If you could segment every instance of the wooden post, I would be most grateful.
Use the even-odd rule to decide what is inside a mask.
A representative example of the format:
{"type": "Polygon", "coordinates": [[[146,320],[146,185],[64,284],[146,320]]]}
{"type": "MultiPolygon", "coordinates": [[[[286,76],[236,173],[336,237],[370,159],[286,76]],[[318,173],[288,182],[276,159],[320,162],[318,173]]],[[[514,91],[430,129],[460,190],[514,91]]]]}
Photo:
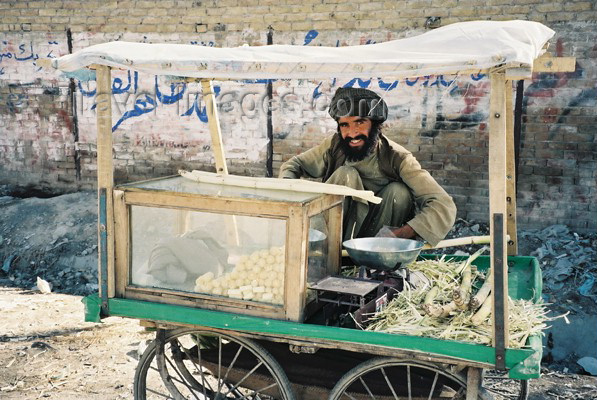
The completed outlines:
{"type": "Polygon", "coordinates": [[[227,165],[226,165],[218,113],[215,98],[215,94],[213,88],[212,80],[203,79],[205,80],[201,80],[202,90],[203,97],[206,103],[206,109],[211,136],[211,144],[215,159],[216,167],[217,174],[228,174],[227,165]]]}
{"type": "Polygon", "coordinates": [[[284,302],[286,309],[286,319],[291,321],[302,322],[305,302],[306,288],[306,265],[307,261],[306,257],[308,241],[308,218],[301,207],[291,207],[289,210],[289,217],[287,221],[287,241],[285,245],[286,255],[286,262],[284,292],[284,302]],[[293,242],[289,242],[290,237],[293,242]]]}
{"type": "MultiPolygon", "coordinates": [[[[112,124],[111,95],[111,71],[109,67],[101,65],[95,65],[97,84],[96,108],[97,126],[97,176],[98,194],[101,189],[105,189],[106,195],[106,203],[105,207],[106,217],[105,224],[98,223],[99,237],[104,229],[107,233],[106,252],[98,251],[100,268],[99,281],[100,282],[107,277],[102,277],[101,270],[102,263],[107,263],[108,293],[108,297],[114,297],[114,227],[112,191],[114,183],[113,176],[112,124]]],[[[100,298],[102,294],[101,285],[100,286],[100,298]]]]}
{"type": "MultiPolygon", "coordinates": [[[[493,239],[495,230],[494,219],[495,214],[507,215],[506,196],[506,171],[507,167],[506,158],[507,147],[506,142],[506,84],[504,72],[491,72],[490,77],[491,82],[489,128],[489,184],[490,234],[493,239]]],[[[504,306],[504,324],[503,328],[504,342],[508,344],[508,322],[507,318],[508,312],[507,257],[506,245],[507,239],[506,218],[502,218],[501,229],[497,229],[502,235],[500,242],[502,248],[496,248],[494,239],[491,244],[491,272],[493,276],[495,269],[494,263],[496,254],[501,256],[504,261],[503,288],[502,299],[504,306]]],[[[494,290],[492,290],[492,310],[493,342],[494,346],[496,342],[496,319],[495,306],[496,302],[495,283],[494,279],[494,290]]]]}
{"type": "Polygon", "coordinates": [[[516,182],[515,159],[514,128],[513,103],[512,81],[506,81],[505,89],[506,101],[506,200],[507,212],[506,216],[507,224],[507,233],[509,237],[507,244],[507,255],[514,256],[518,254],[517,237],[516,204],[516,182]]]}
{"type": "Polygon", "coordinates": [[[470,367],[467,370],[467,383],[466,400],[479,400],[479,395],[480,389],[482,385],[482,369],[478,368],[470,367]]]}
{"type": "MultiPolygon", "coordinates": [[[[203,97],[206,103],[206,109],[211,136],[211,144],[214,155],[216,167],[216,172],[219,174],[228,175],[228,172],[224,150],[215,96],[212,80],[206,79],[201,80],[203,97]]],[[[228,237],[229,243],[239,246],[240,240],[236,216],[232,215],[226,222],[228,233],[228,237]]]]}

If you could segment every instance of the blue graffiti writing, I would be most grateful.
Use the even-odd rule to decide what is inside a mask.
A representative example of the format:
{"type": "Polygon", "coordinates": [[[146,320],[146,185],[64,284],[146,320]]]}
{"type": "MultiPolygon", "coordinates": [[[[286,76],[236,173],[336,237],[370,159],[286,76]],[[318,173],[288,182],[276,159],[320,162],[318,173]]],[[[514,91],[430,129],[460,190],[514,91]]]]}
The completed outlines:
{"type": "Polygon", "coordinates": [[[478,81],[484,78],[487,75],[480,73],[476,74],[471,74],[471,79],[475,81],[478,81]]]}
{"type": "Polygon", "coordinates": [[[387,83],[385,82],[380,78],[378,78],[378,83],[379,87],[385,91],[390,91],[396,88],[399,82],[398,80],[395,81],[391,83],[387,83]]]}
{"type": "MultiPolygon", "coordinates": [[[[34,51],[34,47],[32,42],[27,43],[23,43],[18,46],[19,52],[5,51],[0,53],[0,63],[5,59],[13,59],[19,62],[32,61],[32,65],[36,66],[35,61],[39,59],[40,57],[38,53],[34,51]]],[[[56,58],[52,55],[53,50],[51,50],[46,57],[49,58],[56,58]]],[[[54,41],[53,41],[48,43],[52,45],[59,43],[54,41]]],[[[3,45],[8,45],[8,41],[2,41],[3,45]]],[[[37,72],[41,70],[41,68],[37,68],[37,72]]]]}
{"type": "Polygon", "coordinates": [[[419,77],[415,78],[417,79],[412,80],[408,78],[405,79],[405,82],[407,85],[412,87],[413,86],[419,81],[419,77]]]}
{"type": "MultiPolygon", "coordinates": [[[[112,94],[121,94],[129,91],[132,83],[133,89],[132,93],[136,93],[138,89],[138,72],[134,70],[132,81],[131,78],[131,71],[127,71],[127,86],[123,88],[123,83],[122,79],[118,78],[113,78],[112,89],[112,94]]],[[[92,97],[96,95],[96,89],[90,90],[85,90],[82,84],[82,80],[78,79],[78,88],[81,94],[86,97],[92,97]]],[[[69,76],[67,73],[66,76],[79,78],[81,77],[77,75],[69,76]]],[[[89,80],[95,79],[95,76],[88,76],[89,80]]]]}
{"type": "MultiPolygon", "coordinates": [[[[127,71],[127,78],[128,82],[127,86],[123,88],[123,83],[121,79],[116,77],[113,81],[112,86],[112,93],[115,94],[119,94],[123,93],[128,92],[131,86],[131,71],[127,71]]],[[[136,93],[138,88],[137,84],[138,78],[138,74],[135,70],[134,75],[134,87],[133,92],[136,93]]]]}
{"type": "Polygon", "coordinates": [[[242,80],[242,83],[251,84],[266,84],[268,83],[277,81],[277,79],[253,79],[249,80],[242,80]]]}
{"type": "Polygon", "coordinates": [[[86,91],[82,86],[82,81],[78,81],[78,87],[81,94],[86,97],[91,97],[95,96],[96,92],[96,88],[91,91],[86,91]]]}
{"type": "Polygon", "coordinates": [[[183,84],[171,84],[170,89],[170,95],[165,95],[159,90],[158,79],[159,77],[155,76],[155,87],[156,95],[159,101],[164,104],[171,104],[175,103],[181,99],[182,99],[184,93],[186,89],[186,84],[182,83],[183,84]],[[176,95],[174,92],[178,85],[182,88],[176,95]]]}
{"type": "Polygon", "coordinates": [[[0,53],[0,62],[2,62],[3,58],[11,59],[13,55],[12,54],[11,52],[6,52],[8,53],[0,53]]]}
{"type": "Polygon", "coordinates": [[[311,43],[319,34],[319,32],[315,30],[310,30],[306,35],[304,41],[304,45],[307,45],[311,43]]]}
{"type": "Polygon", "coordinates": [[[122,116],[112,128],[112,133],[119,127],[121,123],[130,118],[137,117],[144,114],[148,113],[152,111],[156,108],[156,104],[155,100],[151,97],[145,93],[145,100],[137,99],[135,102],[134,109],[125,112],[122,116]]]}
{"type": "Polygon", "coordinates": [[[371,82],[371,79],[367,80],[363,80],[359,78],[353,78],[353,79],[346,83],[346,84],[342,86],[346,88],[349,87],[353,87],[355,83],[358,83],[359,87],[362,88],[368,88],[371,82]]]}
{"type": "MultiPolygon", "coordinates": [[[[191,116],[194,112],[201,122],[207,123],[208,121],[206,107],[200,107],[199,94],[196,94],[193,103],[189,109],[180,116],[191,116]]],[[[217,98],[221,90],[221,86],[214,86],[214,94],[217,98]]]]}
{"type": "Polygon", "coordinates": [[[211,41],[207,42],[201,41],[190,41],[190,44],[195,45],[197,45],[209,47],[213,47],[215,46],[215,42],[211,41]]]}
{"type": "Polygon", "coordinates": [[[4,67],[3,67],[1,68],[0,69],[0,75],[1,75],[5,74],[4,69],[4,67]]]}
{"type": "Polygon", "coordinates": [[[319,90],[323,82],[320,82],[314,90],[313,95],[313,99],[315,99],[319,98],[322,94],[319,90]]]}
{"type": "Polygon", "coordinates": [[[15,55],[14,53],[15,60],[19,61],[36,60],[39,58],[38,54],[34,53],[33,49],[33,45],[30,41],[30,46],[29,55],[25,57],[19,57],[25,54],[27,50],[25,48],[26,45],[24,44],[19,45],[19,48],[20,52],[18,56],[15,52],[15,55]]]}

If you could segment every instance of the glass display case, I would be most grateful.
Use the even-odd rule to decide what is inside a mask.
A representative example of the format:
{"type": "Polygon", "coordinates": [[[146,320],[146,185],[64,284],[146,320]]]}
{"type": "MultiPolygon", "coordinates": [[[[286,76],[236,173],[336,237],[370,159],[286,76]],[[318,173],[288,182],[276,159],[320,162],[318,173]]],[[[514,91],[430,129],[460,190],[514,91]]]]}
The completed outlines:
{"type": "Polygon", "coordinates": [[[171,177],[118,186],[114,191],[115,229],[115,297],[121,297],[180,304],[300,321],[304,320],[306,307],[312,298],[308,286],[326,276],[338,273],[340,261],[340,241],[342,206],[342,197],[337,195],[307,193],[294,191],[250,188],[196,182],[180,177],[171,177]]]}

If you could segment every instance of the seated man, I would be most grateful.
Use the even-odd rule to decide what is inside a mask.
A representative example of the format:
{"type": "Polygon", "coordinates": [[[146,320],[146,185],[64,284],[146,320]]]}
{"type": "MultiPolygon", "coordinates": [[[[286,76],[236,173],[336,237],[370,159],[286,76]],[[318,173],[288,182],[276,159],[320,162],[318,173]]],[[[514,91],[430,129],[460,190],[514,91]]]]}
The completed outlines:
{"type": "Polygon", "coordinates": [[[327,183],[343,185],[356,189],[372,191],[384,200],[378,205],[368,204],[365,200],[346,198],[344,206],[343,239],[374,236],[385,226],[390,226],[394,235],[401,238],[412,238],[419,236],[434,246],[445,237],[455,221],[456,208],[452,199],[427,171],[423,170],[413,155],[403,147],[386,138],[382,133],[382,124],[387,118],[388,108],[384,100],[370,90],[358,88],[338,88],[331,102],[328,114],[338,122],[338,132],[328,137],[319,145],[299,155],[293,157],[281,166],[279,178],[298,178],[302,177],[321,178],[327,183]]]}

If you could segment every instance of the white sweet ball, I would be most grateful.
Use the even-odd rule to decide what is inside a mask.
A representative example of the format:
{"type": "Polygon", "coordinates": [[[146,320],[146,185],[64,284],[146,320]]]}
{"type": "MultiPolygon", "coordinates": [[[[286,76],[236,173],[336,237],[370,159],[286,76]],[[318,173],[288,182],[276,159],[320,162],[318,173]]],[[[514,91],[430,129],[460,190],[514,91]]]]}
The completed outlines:
{"type": "Polygon", "coordinates": [[[264,249],[259,251],[259,256],[262,258],[267,258],[265,257],[269,256],[269,251],[268,249],[264,249]]]}
{"type": "Polygon", "coordinates": [[[271,293],[264,293],[262,296],[263,301],[272,301],[273,299],[273,294],[271,293]]]}

